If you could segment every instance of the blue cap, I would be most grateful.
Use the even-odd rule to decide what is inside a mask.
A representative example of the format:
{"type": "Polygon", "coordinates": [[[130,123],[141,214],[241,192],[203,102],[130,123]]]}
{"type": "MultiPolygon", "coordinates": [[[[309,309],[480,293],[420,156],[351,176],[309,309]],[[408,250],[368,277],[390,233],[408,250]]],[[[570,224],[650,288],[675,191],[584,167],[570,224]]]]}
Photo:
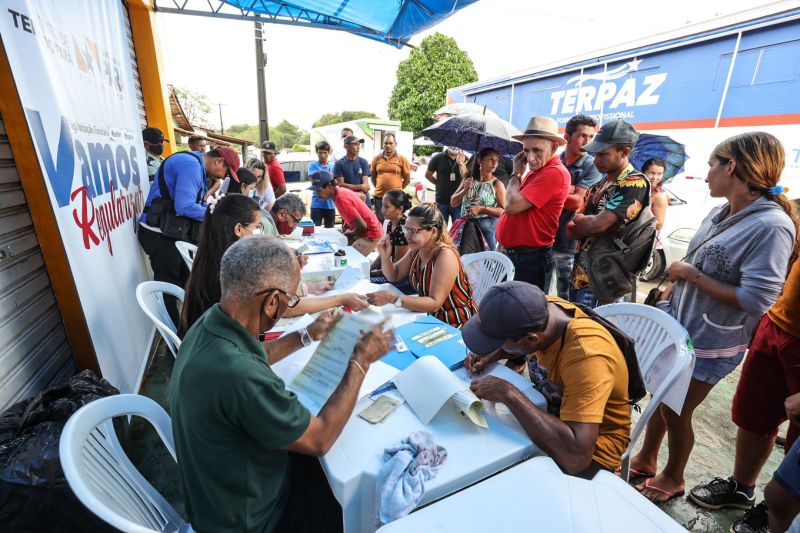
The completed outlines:
{"type": "Polygon", "coordinates": [[[330,172],[324,170],[320,170],[313,173],[309,176],[312,184],[309,190],[317,191],[324,186],[334,180],[334,178],[330,172]]]}

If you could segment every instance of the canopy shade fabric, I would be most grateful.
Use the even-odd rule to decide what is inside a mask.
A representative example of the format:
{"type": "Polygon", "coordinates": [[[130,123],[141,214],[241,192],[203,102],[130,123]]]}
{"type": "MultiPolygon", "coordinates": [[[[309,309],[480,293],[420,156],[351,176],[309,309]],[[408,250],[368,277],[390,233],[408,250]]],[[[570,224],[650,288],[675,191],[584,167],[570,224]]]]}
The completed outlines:
{"type": "Polygon", "coordinates": [[[279,22],[305,26],[342,30],[399,47],[406,44],[413,35],[433,26],[459,10],[478,0],[294,0],[290,2],[263,0],[222,0],[227,4],[241,10],[242,14],[249,15],[256,14],[264,17],[264,22],[279,22]]]}

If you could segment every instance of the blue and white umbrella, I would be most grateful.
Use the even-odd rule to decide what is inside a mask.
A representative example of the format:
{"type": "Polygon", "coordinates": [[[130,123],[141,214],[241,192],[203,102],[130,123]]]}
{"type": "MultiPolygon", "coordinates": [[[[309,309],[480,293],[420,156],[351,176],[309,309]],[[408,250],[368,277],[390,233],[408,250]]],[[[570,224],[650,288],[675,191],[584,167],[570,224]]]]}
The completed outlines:
{"type": "Polygon", "coordinates": [[[687,155],[684,144],[676,141],[668,136],[642,133],[634,147],[629,159],[636,169],[641,170],[645,162],[652,158],[661,158],[666,164],[666,166],[662,183],[668,183],[678,174],[683,172],[685,163],[689,156],[687,155]]]}

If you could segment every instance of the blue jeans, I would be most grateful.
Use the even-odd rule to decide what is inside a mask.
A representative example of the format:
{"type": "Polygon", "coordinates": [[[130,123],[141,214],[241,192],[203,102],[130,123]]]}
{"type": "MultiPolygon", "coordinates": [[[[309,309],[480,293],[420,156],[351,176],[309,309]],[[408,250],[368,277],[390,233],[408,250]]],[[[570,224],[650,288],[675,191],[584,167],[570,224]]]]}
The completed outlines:
{"type": "Polygon", "coordinates": [[[592,308],[612,303],[620,303],[624,301],[624,297],[621,297],[615,300],[600,302],[589,288],[582,289],[569,289],[569,300],[570,302],[582,304],[592,308]]]}
{"type": "Polygon", "coordinates": [[[496,247],[495,229],[497,222],[497,218],[487,216],[477,218],[476,220],[480,228],[483,235],[487,242],[489,251],[495,251],[496,247]]]}
{"type": "Polygon", "coordinates": [[[445,224],[449,224],[453,222],[461,217],[461,206],[453,207],[448,203],[441,203],[437,202],[437,206],[442,215],[444,219],[445,224]]]}
{"type": "Polygon", "coordinates": [[[554,273],[556,280],[556,285],[557,295],[563,299],[569,299],[570,286],[571,282],[572,272],[574,264],[574,254],[555,251],[553,252],[554,266],[554,273]]]}

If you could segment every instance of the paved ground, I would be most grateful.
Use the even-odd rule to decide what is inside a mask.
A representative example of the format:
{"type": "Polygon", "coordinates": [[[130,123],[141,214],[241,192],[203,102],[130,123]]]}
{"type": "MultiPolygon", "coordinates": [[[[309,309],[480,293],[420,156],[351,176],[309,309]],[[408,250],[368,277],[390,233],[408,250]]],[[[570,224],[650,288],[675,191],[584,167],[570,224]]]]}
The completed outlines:
{"type": "MultiPolygon", "coordinates": [[[[688,488],[717,476],[727,477],[733,469],[735,428],[730,419],[730,405],[739,375],[738,369],[713,389],[706,401],[696,412],[695,421],[696,445],[686,472],[688,488]]],[[[134,423],[132,431],[134,446],[130,453],[134,461],[153,484],[181,513],[185,514],[174,463],[150,427],[142,423],[134,423]]],[[[664,510],[690,531],[719,533],[726,532],[741,511],[705,511],[691,504],[683,497],[664,505],[664,510]]],[[[156,351],[145,378],[143,394],[154,399],[166,408],[168,383],[173,363],[173,358],[162,342],[156,351]]],[[[763,489],[783,457],[783,449],[775,448],[758,482],[757,491],[760,500],[763,489]]],[[[640,284],[638,300],[642,300],[653,284],[640,284]]],[[[660,453],[660,465],[666,460],[666,441],[660,453]]]]}

